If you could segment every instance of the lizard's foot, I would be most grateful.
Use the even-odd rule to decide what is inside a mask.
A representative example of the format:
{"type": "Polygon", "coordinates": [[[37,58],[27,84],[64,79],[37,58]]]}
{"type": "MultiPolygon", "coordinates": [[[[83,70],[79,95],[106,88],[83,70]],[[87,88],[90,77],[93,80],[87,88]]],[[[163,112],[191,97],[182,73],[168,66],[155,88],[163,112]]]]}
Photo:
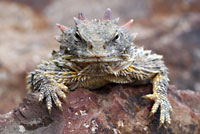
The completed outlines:
{"type": "Polygon", "coordinates": [[[158,109],[159,105],[160,107],[160,126],[164,124],[164,123],[171,124],[170,112],[172,112],[172,107],[169,101],[168,102],[168,98],[161,95],[159,95],[156,93],[153,94],[149,94],[142,97],[149,99],[156,101],[155,102],[151,110],[150,116],[151,115],[155,114],[155,113],[158,109]]]}
{"type": "Polygon", "coordinates": [[[40,104],[44,99],[45,99],[48,111],[49,111],[50,114],[51,112],[52,106],[52,102],[55,103],[56,106],[59,107],[60,110],[62,110],[62,105],[60,99],[59,101],[59,97],[66,101],[66,96],[64,92],[68,93],[68,87],[65,86],[65,85],[54,82],[50,82],[50,83],[42,85],[39,92],[40,92],[39,99],[40,104]]]}

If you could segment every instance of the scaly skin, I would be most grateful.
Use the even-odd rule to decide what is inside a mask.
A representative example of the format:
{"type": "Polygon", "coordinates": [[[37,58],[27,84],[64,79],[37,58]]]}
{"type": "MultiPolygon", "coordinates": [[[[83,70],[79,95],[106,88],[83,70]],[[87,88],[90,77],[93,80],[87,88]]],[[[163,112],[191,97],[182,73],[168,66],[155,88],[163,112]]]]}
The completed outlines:
{"type": "Polygon", "coordinates": [[[82,87],[90,89],[98,88],[112,82],[117,83],[133,83],[139,81],[151,81],[153,85],[153,94],[149,94],[143,97],[153,100],[155,102],[151,111],[151,115],[155,113],[160,106],[160,124],[171,123],[170,112],[173,110],[167,97],[168,81],[169,81],[167,68],[164,63],[161,55],[153,54],[148,50],[143,50],[143,48],[135,46],[133,41],[137,34],[129,34],[127,30],[131,25],[133,21],[131,20],[123,26],[117,26],[118,18],[111,21],[111,13],[110,9],[107,9],[103,20],[96,20],[89,21],[81,12],[77,18],[75,18],[75,27],[68,27],[58,24],[58,28],[62,31],[62,35],[54,37],[60,44],[60,51],[53,51],[51,59],[40,64],[36,70],[30,73],[27,78],[29,91],[34,92],[40,92],[39,101],[41,102],[45,100],[49,112],[51,112],[53,102],[54,104],[62,110],[62,105],[60,99],[66,100],[66,93],[79,87],[82,87]]]}

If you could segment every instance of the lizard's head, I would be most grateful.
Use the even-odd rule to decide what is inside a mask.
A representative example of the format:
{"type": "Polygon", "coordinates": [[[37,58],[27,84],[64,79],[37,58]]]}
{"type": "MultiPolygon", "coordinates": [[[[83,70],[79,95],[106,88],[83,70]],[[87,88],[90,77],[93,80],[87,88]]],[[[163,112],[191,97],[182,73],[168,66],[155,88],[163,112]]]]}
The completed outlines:
{"type": "Polygon", "coordinates": [[[127,60],[131,57],[133,53],[134,47],[133,41],[136,36],[136,34],[129,34],[127,29],[131,26],[133,20],[131,20],[123,26],[119,26],[118,23],[119,18],[112,20],[111,19],[111,10],[107,9],[105,13],[104,17],[101,21],[96,19],[89,21],[81,12],[78,16],[78,18],[74,18],[75,22],[75,27],[69,27],[69,28],[62,25],[58,24],[59,29],[62,31],[62,35],[56,37],[56,40],[61,43],[60,48],[60,52],[61,52],[63,56],[69,56],[71,61],[78,62],[110,62],[127,60]]]}

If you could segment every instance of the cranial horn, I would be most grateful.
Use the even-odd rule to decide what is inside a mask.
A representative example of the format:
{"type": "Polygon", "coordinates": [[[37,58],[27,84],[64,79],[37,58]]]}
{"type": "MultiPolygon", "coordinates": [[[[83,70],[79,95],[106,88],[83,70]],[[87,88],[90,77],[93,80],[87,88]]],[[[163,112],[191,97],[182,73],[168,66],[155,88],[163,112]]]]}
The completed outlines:
{"type": "Polygon", "coordinates": [[[56,23],[58,24],[56,24],[59,29],[63,32],[68,29],[67,28],[67,27],[63,25],[56,23]]]}
{"type": "Polygon", "coordinates": [[[81,12],[78,14],[78,19],[83,20],[87,20],[86,16],[81,12]]]}
{"type": "Polygon", "coordinates": [[[111,20],[111,9],[109,8],[108,7],[104,15],[103,19],[106,20],[111,20]]]}
{"type": "Polygon", "coordinates": [[[77,25],[81,23],[81,20],[75,17],[74,16],[74,21],[76,25],[77,25]]]}
{"type": "Polygon", "coordinates": [[[122,26],[123,27],[128,30],[128,28],[129,30],[132,25],[134,20],[132,19],[127,22],[127,23],[122,26]]]}

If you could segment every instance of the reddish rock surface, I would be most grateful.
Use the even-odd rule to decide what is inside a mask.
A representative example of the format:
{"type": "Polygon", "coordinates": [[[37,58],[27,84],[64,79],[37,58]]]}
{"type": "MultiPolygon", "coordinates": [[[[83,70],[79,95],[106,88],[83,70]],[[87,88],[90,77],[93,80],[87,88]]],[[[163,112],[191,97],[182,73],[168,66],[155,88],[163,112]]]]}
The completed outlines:
{"type": "Polygon", "coordinates": [[[28,95],[21,104],[17,108],[6,114],[0,116],[0,134],[37,134],[88,134],[141,134],[145,133],[154,134],[169,134],[173,133],[182,134],[196,134],[200,133],[200,93],[186,90],[184,91],[178,90],[173,86],[169,86],[169,96],[168,96],[173,108],[172,119],[172,123],[168,128],[163,126],[158,129],[159,121],[159,111],[153,116],[149,118],[149,112],[153,103],[153,102],[141,98],[141,96],[146,94],[151,93],[151,85],[136,86],[126,85],[119,85],[111,84],[95,91],[91,91],[81,88],[71,92],[67,95],[68,99],[68,102],[63,104],[63,112],[60,111],[54,108],[51,115],[49,115],[44,104],[40,105],[38,103],[38,94],[36,93],[28,95]]]}

